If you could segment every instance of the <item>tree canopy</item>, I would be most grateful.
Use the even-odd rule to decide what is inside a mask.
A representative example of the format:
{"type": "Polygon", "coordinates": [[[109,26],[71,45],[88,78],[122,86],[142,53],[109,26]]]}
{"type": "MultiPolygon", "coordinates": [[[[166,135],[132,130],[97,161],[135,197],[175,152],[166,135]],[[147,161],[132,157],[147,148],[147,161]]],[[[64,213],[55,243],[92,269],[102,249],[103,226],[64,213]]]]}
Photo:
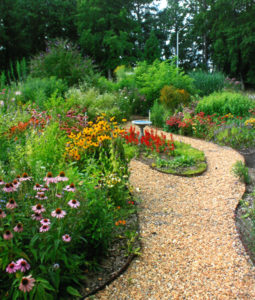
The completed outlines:
{"type": "Polygon", "coordinates": [[[0,5],[0,70],[7,69],[11,61],[19,60],[24,57],[28,58],[42,50],[46,49],[47,41],[57,38],[64,38],[76,43],[83,54],[91,57],[103,72],[110,74],[118,65],[134,65],[139,61],[146,60],[151,63],[154,59],[167,59],[172,58],[176,55],[177,41],[177,32],[179,39],[179,65],[187,71],[196,68],[220,70],[233,77],[241,79],[248,84],[255,85],[255,39],[254,32],[255,0],[185,0],[181,1],[169,0],[167,7],[163,10],[158,9],[159,0],[155,1],[149,0],[35,0],[1,0],[0,5]]]}

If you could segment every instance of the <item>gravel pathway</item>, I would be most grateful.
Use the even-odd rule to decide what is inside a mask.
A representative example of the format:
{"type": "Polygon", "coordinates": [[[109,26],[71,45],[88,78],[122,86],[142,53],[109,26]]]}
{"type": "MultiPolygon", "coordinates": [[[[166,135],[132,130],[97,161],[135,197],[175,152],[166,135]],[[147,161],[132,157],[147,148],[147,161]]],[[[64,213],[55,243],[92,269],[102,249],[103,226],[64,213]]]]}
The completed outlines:
{"type": "Polygon", "coordinates": [[[140,188],[141,208],[139,214],[141,231],[142,255],[132,262],[127,271],[111,284],[96,295],[94,299],[111,300],[126,300],[201,299],[255,299],[255,269],[246,254],[236,230],[234,218],[234,211],[245,189],[244,185],[239,182],[231,173],[231,169],[236,160],[244,160],[236,151],[200,140],[174,135],[174,140],[180,140],[204,151],[208,161],[208,169],[202,176],[190,178],[180,177],[161,173],[151,169],[146,165],[134,159],[131,163],[131,183],[136,188],[140,188]]]}

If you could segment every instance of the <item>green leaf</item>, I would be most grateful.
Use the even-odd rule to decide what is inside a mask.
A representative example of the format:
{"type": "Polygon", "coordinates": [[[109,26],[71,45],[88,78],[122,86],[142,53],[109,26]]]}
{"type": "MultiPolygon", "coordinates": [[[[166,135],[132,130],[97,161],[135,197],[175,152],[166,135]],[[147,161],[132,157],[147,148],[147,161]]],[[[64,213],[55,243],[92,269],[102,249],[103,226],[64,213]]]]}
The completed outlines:
{"type": "Polygon", "coordinates": [[[70,295],[78,297],[82,297],[78,291],[78,290],[70,286],[68,286],[67,289],[67,291],[70,295]]]}

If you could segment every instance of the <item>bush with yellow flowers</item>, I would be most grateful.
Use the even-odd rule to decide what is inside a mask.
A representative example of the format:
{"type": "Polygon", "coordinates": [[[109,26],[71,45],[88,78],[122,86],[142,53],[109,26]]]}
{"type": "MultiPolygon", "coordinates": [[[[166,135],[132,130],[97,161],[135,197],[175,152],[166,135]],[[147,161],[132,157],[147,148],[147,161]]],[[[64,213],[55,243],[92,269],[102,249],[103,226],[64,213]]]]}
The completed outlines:
{"type": "Polygon", "coordinates": [[[67,144],[66,151],[67,157],[77,161],[81,159],[83,155],[99,153],[99,151],[109,145],[109,141],[117,138],[120,134],[124,132],[122,129],[120,129],[117,122],[115,122],[115,118],[113,117],[108,121],[105,116],[105,114],[103,114],[97,118],[95,122],[90,121],[86,127],[81,131],[77,133],[72,133],[68,136],[70,140],[67,144]]]}

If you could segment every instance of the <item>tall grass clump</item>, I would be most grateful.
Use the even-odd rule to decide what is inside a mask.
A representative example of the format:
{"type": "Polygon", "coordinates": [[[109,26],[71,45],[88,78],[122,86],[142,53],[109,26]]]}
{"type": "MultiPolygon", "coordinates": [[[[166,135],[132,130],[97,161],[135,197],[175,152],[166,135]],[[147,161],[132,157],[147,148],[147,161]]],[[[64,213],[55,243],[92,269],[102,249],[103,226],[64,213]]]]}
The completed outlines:
{"type": "Polygon", "coordinates": [[[195,79],[194,80],[193,84],[198,91],[198,95],[201,96],[206,96],[216,91],[221,91],[224,87],[225,76],[221,72],[207,73],[209,72],[200,71],[196,71],[189,74],[191,78],[195,79]]]}
{"type": "Polygon", "coordinates": [[[199,101],[199,102],[196,108],[196,113],[203,112],[207,115],[217,114],[222,116],[230,113],[235,116],[239,116],[243,117],[249,115],[249,110],[255,107],[255,103],[251,101],[248,97],[244,95],[239,93],[227,92],[215,92],[199,101]]]}
{"type": "Polygon", "coordinates": [[[158,101],[155,101],[151,109],[151,120],[154,126],[156,126],[162,128],[164,127],[166,119],[170,112],[158,101]]]}

